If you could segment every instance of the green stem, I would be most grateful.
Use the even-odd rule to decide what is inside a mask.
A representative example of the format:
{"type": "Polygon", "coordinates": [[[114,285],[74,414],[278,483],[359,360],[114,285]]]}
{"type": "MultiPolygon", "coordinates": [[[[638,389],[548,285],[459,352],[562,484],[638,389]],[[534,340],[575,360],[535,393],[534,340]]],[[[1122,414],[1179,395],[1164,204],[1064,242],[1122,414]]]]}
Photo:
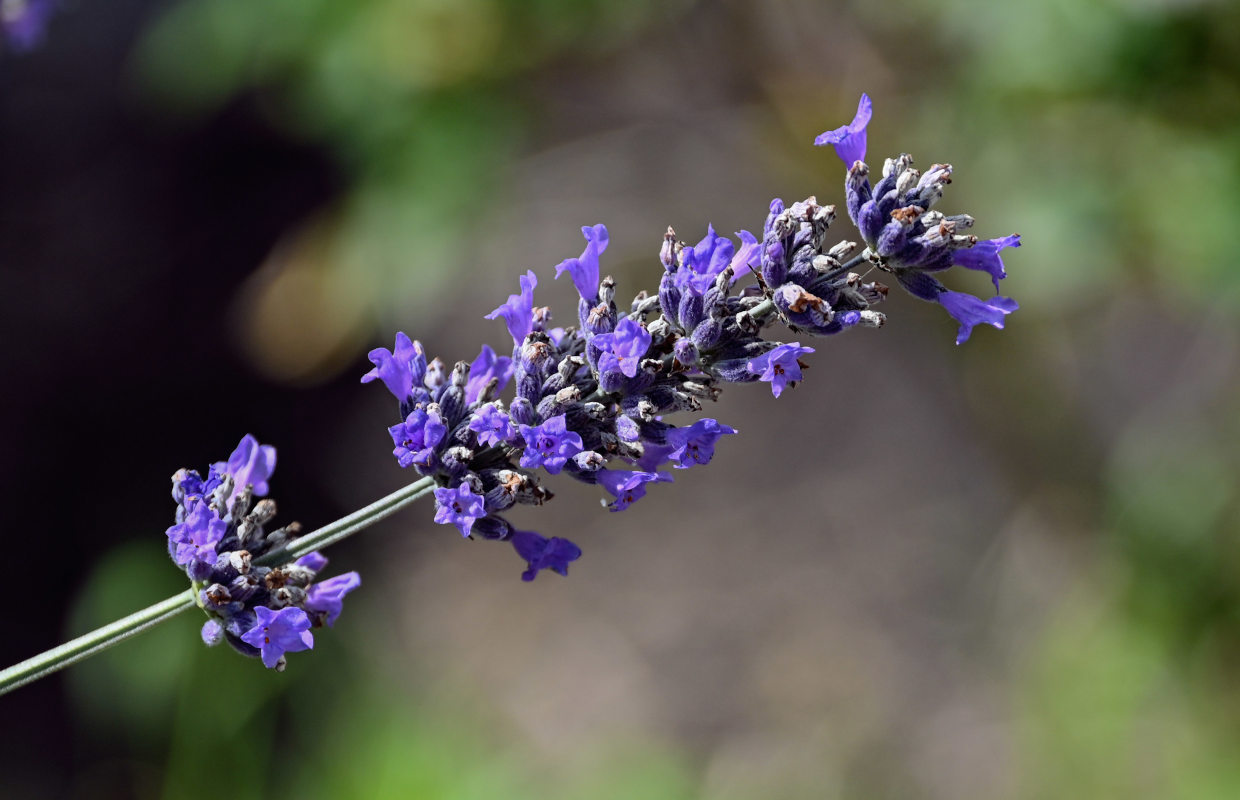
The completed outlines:
{"type": "MultiPolygon", "coordinates": [[[[17,664],[0,672],[0,695],[46,676],[104,650],[138,634],[195,606],[197,601],[197,591],[190,589],[17,664]]],[[[336,543],[370,526],[430,493],[435,486],[433,478],[426,477],[400,489],[363,508],[295,540],[279,550],[267,554],[255,561],[261,565],[286,562],[336,543]]]]}

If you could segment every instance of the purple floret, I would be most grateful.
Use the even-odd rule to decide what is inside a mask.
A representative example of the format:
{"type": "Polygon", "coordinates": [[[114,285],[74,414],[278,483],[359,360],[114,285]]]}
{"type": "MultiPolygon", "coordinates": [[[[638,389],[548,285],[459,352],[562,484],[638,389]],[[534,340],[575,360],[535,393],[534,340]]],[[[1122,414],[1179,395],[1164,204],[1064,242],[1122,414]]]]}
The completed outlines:
{"type": "Polygon", "coordinates": [[[323,615],[326,625],[332,626],[342,611],[343,597],[361,585],[360,577],[357,572],[352,571],[312,585],[307,590],[305,605],[307,610],[323,615]]]}
{"type": "Polygon", "coordinates": [[[652,482],[672,482],[673,477],[665,473],[641,471],[603,469],[598,471],[598,483],[617,498],[608,506],[611,511],[622,511],[637,500],[645,496],[645,484],[652,482]]]}
{"type": "Polygon", "coordinates": [[[1002,238],[979,241],[970,248],[955,250],[953,254],[953,264],[970,269],[985,271],[991,275],[997,293],[999,290],[999,281],[1006,277],[1006,271],[999,252],[1008,247],[1021,247],[1020,234],[1014,234],[1002,238]]]}
{"type": "Polygon", "coordinates": [[[235,493],[251,485],[255,496],[261,497],[266,495],[269,489],[267,481],[274,472],[277,458],[275,446],[261,445],[254,436],[246,434],[225,463],[216,465],[221,473],[231,475],[235,482],[235,493]]]}
{"type": "Polygon", "coordinates": [[[541,466],[550,474],[558,474],[568,460],[583,450],[583,442],[580,435],[575,432],[567,430],[565,414],[561,414],[550,418],[540,425],[536,426],[520,425],[520,432],[526,443],[526,448],[521,456],[520,465],[526,468],[535,468],[541,466]]]}
{"type": "Polygon", "coordinates": [[[385,348],[378,348],[370,351],[368,358],[376,366],[361,378],[361,382],[368,383],[377,379],[381,380],[398,401],[404,402],[411,395],[414,383],[421,383],[426,373],[427,367],[425,352],[419,342],[410,340],[406,334],[399,332],[395,338],[394,350],[390,351],[385,348]]]}
{"type": "Polygon", "coordinates": [[[474,521],[486,515],[483,497],[472,492],[468,484],[463,483],[456,489],[441,488],[435,489],[436,507],[435,522],[442,524],[451,524],[456,525],[464,537],[469,537],[474,521]]]}
{"type": "Polygon", "coordinates": [[[960,323],[956,342],[957,346],[968,340],[974,326],[981,324],[989,324],[999,329],[1003,328],[1006,315],[1018,309],[1018,305],[1014,299],[998,296],[985,301],[968,294],[951,291],[943,291],[938,297],[938,302],[960,323]]]}
{"type": "Polygon", "coordinates": [[[856,161],[864,161],[866,153],[866,127],[872,116],[872,103],[867,93],[861,96],[855,117],[850,124],[825,132],[816,137],[814,144],[820,146],[831,144],[847,168],[851,168],[856,161]]]}
{"type": "Polygon", "coordinates": [[[524,581],[533,581],[540,570],[549,569],[563,576],[567,576],[568,564],[578,559],[582,553],[581,549],[571,541],[558,537],[546,538],[534,532],[516,531],[511,538],[514,548],[520,557],[527,561],[528,569],[521,575],[524,581]]]}
{"type": "Polygon", "coordinates": [[[599,373],[617,371],[630,378],[636,376],[641,360],[645,355],[652,341],[652,336],[643,325],[625,316],[619,323],[613,332],[596,336],[591,340],[601,351],[598,363],[599,373]]]}
{"type": "Polygon", "coordinates": [[[609,235],[605,225],[597,224],[583,227],[582,231],[587,241],[587,245],[580,258],[568,258],[556,266],[556,279],[567,270],[581,298],[589,302],[597,300],[600,279],[599,268],[599,257],[606,249],[609,243],[609,235]]]}
{"type": "Polygon", "coordinates": [[[767,353],[749,361],[747,367],[750,373],[757,376],[760,381],[770,382],[773,395],[778,398],[786,386],[794,385],[802,379],[801,366],[798,360],[799,356],[814,352],[814,348],[802,347],[796,343],[780,345],[767,353]]]}
{"type": "Polygon", "coordinates": [[[534,328],[533,292],[537,285],[536,274],[528,270],[527,273],[519,278],[521,290],[519,294],[510,295],[506,302],[485,316],[486,319],[503,318],[514,341],[514,346],[519,348],[534,328]]]}
{"type": "Polygon", "coordinates": [[[512,377],[514,366],[511,358],[499,355],[488,345],[483,345],[480,355],[472,362],[465,390],[465,401],[467,405],[472,405],[478,401],[491,379],[497,379],[496,392],[502,391],[512,377]]]}
{"type": "Polygon", "coordinates": [[[517,433],[511,422],[509,415],[499,407],[497,403],[489,403],[480,407],[470,419],[468,427],[477,434],[479,442],[484,445],[495,446],[512,442],[517,433]]]}
{"type": "Polygon", "coordinates": [[[713,455],[716,442],[724,435],[735,434],[736,430],[713,419],[707,418],[697,421],[689,427],[671,429],[667,434],[667,441],[671,448],[666,457],[675,462],[677,468],[687,468],[696,465],[709,463],[713,455]]]}
{"type": "Polygon", "coordinates": [[[184,566],[195,562],[206,565],[213,565],[217,557],[215,546],[221,541],[227,529],[226,523],[222,521],[208,503],[200,497],[194,497],[189,502],[188,511],[183,522],[168,528],[166,532],[170,545],[170,551],[176,564],[184,566]]]}
{"type": "Polygon", "coordinates": [[[256,606],[254,610],[256,614],[256,625],[240,637],[242,641],[260,650],[263,664],[268,668],[277,667],[284,653],[312,649],[314,645],[313,636],[310,632],[311,622],[304,610],[294,607],[286,607],[276,611],[264,606],[256,606]]]}
{"type": "Polygon", "coordinates": [[[395,446],[393,453],[402,468],[406,468],[412,465],[427,467],[431,465],[437,446],[442,443],[447,432],[446,424],[439,414],[433,408],[429,411],[419,407],[410,412],[404,423],[388,428],[395,446]]]}

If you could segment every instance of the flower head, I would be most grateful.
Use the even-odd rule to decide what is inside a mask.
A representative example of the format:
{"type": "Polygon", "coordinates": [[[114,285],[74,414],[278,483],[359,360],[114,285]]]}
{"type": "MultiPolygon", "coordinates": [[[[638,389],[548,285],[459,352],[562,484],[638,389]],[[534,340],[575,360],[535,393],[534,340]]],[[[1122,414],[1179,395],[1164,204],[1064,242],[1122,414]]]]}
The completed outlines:
{"type": "Polygon", "coordinates": [[[770,382],[773,395],[778,398],[786,386],[793,385],[802,379],[801,366],[798,360],[801,355],[815,352],[813,348],[803,347],[796,343],[782,344],[770,351],[748,362],[747,369],[761,381],[770,382]]]}
{"type": "Polygon", "coordinates": [[[240,637],[242,641],[260,650],[263,663],[267,668],[276,668],[285,652],[295,652],[312,649],[314,645],[313,636],[310,632],[311,622],[304,610],[294,607],[285,607],[276,611],[264,606],[257,606],[254,610],[256,614],[256,625],[240,637]]]}
{"type": "Polygon", "coordinates": [[[601,351],[598,366],[600,372],[610,372],[617,371],[632,379],[636,374],[641,360],[646,353],[652,341],[652,336],[642,324],[625,316],[617,325],[613,332],[596,336],[591,340],[601,351]]]}
{"type": "Polygon", "coordinates": [[[341,613],[344,596],[361,585],[360,576],[352,571],[334,577],[325,581],[312,584],[307,590],[305,606],[307,611],[323,614],[326,625],[332,626],[341,613]]]}
{"type": "Polygon", "coordinates": [[[433,405],[429,410],[417,406],[409,415],[404,422],[388,429],[395,446],[393,453],[402,467],[413,465],[424,467],[430,467],[436,449],[443,441],[447,432],[447,425],[433,405]]]}
{"type": "Polygon", "coordinates": [[[368,383],[376,379],[382,380],[385,385],[399,401],[403,402],[411,395],[414,383],[421,383],[426,374],[427,366],[425,352],[420,342],[410,340],[408,336],[402,332],[397,332],[395,339],[394,351],[390,351],[385,348],[378,348],[370,351],[368,358],[376,366],[362,377],[361,382],[368,383]]]}
{"type": "Polygon", "coordinates": [[[860,99],[857,111],[851,123],[836,129],[822,133],[814,141],[815,146],[833,145],[837,154],[849,169],[858,161],[864,162],[866,151],[866,127],[872,116],[872,102],[868,95],[863,93],[860,99]]]}
{"type": "Polygon", "coordinates": [[[979,241],[970,248],[957,249],[953,253],[953,264],[970,269],[985,271],[991,275],[997,293],[999,289],[999,281],[1006,277],[1006,271],[999,252],[1008,247],[1021,247],[1020,234],[1014,234],[1009,236],[994,239],[979,241]]]}
{"type": "Polygon", "coordinates": [[[968,294],[951,291],[943,291],[938,298],[938,302],[960,323],[956,342],[957,346],[968,340],[975,325],[982,324],[989,324],[999,329],[1004,328],[1004,316],[1020,308],[1014,299],[998,296],[985,301],[968,294]]]}
{"type": "Polygon", "coordinates": [[[584,445],[581,437],[578,433],[567,430],[566,419],[564,413],[550,418],[538,426],[520,425],[520,432],[526,445],[520,461],[521,467],[534,468],[541,466],[549,473],[558,474],[568,460],[583,450],[584,445]]]}
{"type": "Polygon", "coordinates": [[[607,248],[609,241],[608,231],[602,223],[581,228],[588,244],[580,257],[567,259],[556,266],[556,279],[567,270],[581,298],[592,303],[598,296],[600,276],[599,269],[599,257],[607,248]]]}
{"type": "Polygon", "coordinates": [[[527,273],[519,278],[521,292],[510,296],[506,302],[485,316],[486,319],[503,318],[514,341],[514,346],[519,348],[534,328],[533,291],[537,285],[536,274],[528,270],[527,273]]]}
{"type": "Polygon", "coordinates": [[[456,525],[464,537],[469,537],[474,521],[486,515],[482,496],[475,494],[467,483],[462,483],[455,489],[441,488],[435,489],[436,507],[435,522],[442,524],[451,524],[456,525]]]}
{"type": "Polygon", "coordinates": [[[534,532],[515,531],[510,539],[519,556],[528,562],[528,569],[521,575],[524,581],[533,581],[540,570],[549,569],[563,576],[567,576],[568,564],[578,559],[582,553],[581,549],[571,541],[558,537],[546,538],[534,532]]]}
{"type": "Polygon", "coordinates": [[[611,511],[622,511],[637,500],[645,496],[645,484],[652,482],[672,482],[672,476],[665,473],[641,471],[604,469],[597,472],[598,483],[617,498],[608,506],[611,511]]]}

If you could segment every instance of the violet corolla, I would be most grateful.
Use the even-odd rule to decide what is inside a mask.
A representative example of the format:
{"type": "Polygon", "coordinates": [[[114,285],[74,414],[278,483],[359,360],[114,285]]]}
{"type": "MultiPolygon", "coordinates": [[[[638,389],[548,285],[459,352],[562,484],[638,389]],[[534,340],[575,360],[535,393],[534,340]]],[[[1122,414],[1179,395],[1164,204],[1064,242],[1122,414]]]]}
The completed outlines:
{"type": "Polygon", "coordinates": [[[656,293],[638,292],[629,304],[617,304],[615,282],[600,270],[611,237],[602,223],[583,227],[585,251],[558,264],[555,272],[569,275],[579,297],[575,327],[549,328],[551,313],[535,304],[536,275],[532,270],[519,277],[519,290],[487,316],[505,322],[514,344],[510,360],[486,348],[472,363],[428,361],[421,346],[400,332],[393,350],[373,350],[365,381],[381,379],[397,397],[400,421],[391,431],[398,463],[436,482],[436,522],[455,525],[465,537],[509,541],[528,566],[522,577],[530,581],[544,568],[564,575],[582,551],[569,540],[514,529],[503,515],[518,504],[538,505],[551,498],[536,470],[598,486],[608,509],[622,512],[656,484],[673,481],[670,470],[708,464],[720,439],[737,431],[710,417],[680,425],[676,415],[697,413],[729,383],[767,382],[775,398],[801,381],[811,347],[777,340],[776,324],[803,336],[826,337],[856,328],[881,328],[887,318],[874,308],[887,297],[888,287],[866,277],[876,269],[890,274],[914,296],[941,304],[959,323],[958,344],[980,323],[1000,327],[1017,304],[1005,296],[984,300],[947,289],[932,275],[955,265],[988,273],[996,286],[1007,273],[999,252],[1021,244],[1017,235],[982,241],[960,233],[974,224],[972,217],[933,210],[951,176],[952,167],[939,163],[920,174],[906,154],[885,162],[882,181],[871,187],[865,157],[872,102],[863,94],[853,122],[818,136],[815,145],[832,145],[845,164],[847,213],[865,247],[846,239],[829,244],[827,234],[836,210],[813,197],[787,205],[779,198],[771,202],[759,236],[741,230],[734,241],[710,228],[697,244],[683,243],[669,227],[657,251],[663,272],[656,293]]]}

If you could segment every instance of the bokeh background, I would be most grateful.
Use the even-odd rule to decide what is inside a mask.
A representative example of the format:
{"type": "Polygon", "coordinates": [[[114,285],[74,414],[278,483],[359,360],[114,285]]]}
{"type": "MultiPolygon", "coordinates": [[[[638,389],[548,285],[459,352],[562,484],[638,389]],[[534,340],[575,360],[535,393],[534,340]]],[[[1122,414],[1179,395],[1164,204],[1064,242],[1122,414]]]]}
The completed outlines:
{"type": "MultiPolygon", "coordinates": [[[[223,458],[245,431],[281,448],[274,490],[285,518],[317,527],[408,481],[389,454],[390,397],[359,382],[367,352],[403,328],[450,361],[509,340],[501,325],[482,320],[534,268],[540,301],[570,320],[575,296],[550,267],[581,250],[580,225],[606,222],[613,237],[603,265],[628,293],[655,284],[664,225],[693,241],[706,229],[758,229],[771,196],[842,202],[842,165],[811,138],[850,119],[862,90],[874,97],[870,161],[902,151],[957,167],[943,208],[973,213],[982,237],[1023,233],[1003,289],[1023,304],[1003,332],[980,328],[963,348],[943,311],[893,292],[887,328],[820,341],[805,384],[774,402],[764,386],[731,388],[712,411],[742,433],[722,443],[711,466],[683,472],[623,515],[604,513],[592,488],[554,480],[555,502],[516,521],[583,545],[571,575],[523,584],[510,547],[465,542],[418,506],[330,551],[334,567],[364,574],[339,624],[279,676],[225,649],[202,648],[192,614],[0,700],[0,794],[7,798],[933,798],[1232,798],[1240,796],[1240,54],[1240,6],[1221,0],[1032,0],[1023,3],[602,0],[64,0],[35,49],[0,52],[0,526],[6,561],[1,662],[12,663],[183,588],[164,551],[170,473],[223,458]]],[[[985,295],[985,275],[952,276],[952,287],[985,295]]]]}

